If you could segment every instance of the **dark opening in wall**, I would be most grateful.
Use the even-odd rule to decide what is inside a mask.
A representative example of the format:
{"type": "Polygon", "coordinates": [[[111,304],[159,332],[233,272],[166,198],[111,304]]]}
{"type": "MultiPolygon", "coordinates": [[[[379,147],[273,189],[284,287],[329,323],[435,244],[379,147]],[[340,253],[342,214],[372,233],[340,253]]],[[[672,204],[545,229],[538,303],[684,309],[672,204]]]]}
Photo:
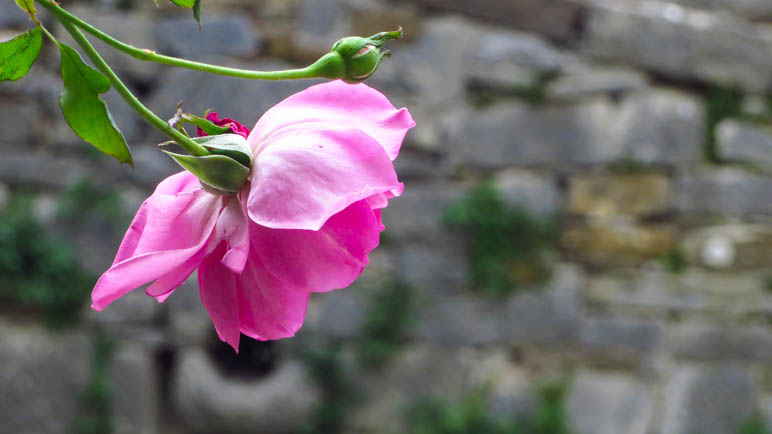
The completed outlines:
{"type": "Polygon", "coordinates": [[[214,333],[208,344],[208,353],[221,373],[226,376],[252,380],[260,378],[270,374],[279,361],[279,350],[274,341],[258,341],[243,335],[240,340],[238,354],[227,344],[221,341],[214,333]]]}

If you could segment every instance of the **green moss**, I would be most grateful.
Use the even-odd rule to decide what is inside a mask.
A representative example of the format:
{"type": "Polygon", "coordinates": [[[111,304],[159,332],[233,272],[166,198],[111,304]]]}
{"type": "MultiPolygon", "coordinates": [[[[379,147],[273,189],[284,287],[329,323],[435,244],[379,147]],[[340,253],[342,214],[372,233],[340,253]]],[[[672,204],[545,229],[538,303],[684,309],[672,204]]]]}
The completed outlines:
{"type": "Polygon", "coordinates": [[[329,346],[323,347],[306,347],[300,355],[305,363],[310,377],[320,392],[319,404],[308,421],[298,430],[302,434],[334,434],[342,431],[345,423],[347,414],[357,400],[356,388],[354,387],[343,363],[340,353],[337,348],[329,346]]]}
{"type": "Polygon", "coordinates": [[[762,416],[759,412],[755,412],[739,427],[738,434],[771,434],[762,416]]]}
{"type": "Polygon", "coordinates": [[[95,339],[90,382],[81,393],[79,397],[80,410],[76,419],[74,430],[75,434],[110,434],[113,430],[111,408],[111,401],[112,393],[110,373],[110,365],[114,348],[114,344],[104,336],[98,335],[95,339]]]}
{"type": "Polygon", "coordinates": [[[665,268],[668,272],[677,274],[682,272],[686,268],[687,264],[686,258],[684,254],[680,249],[675,248],[668,251],[662,258],[662,262],[665,268]]]}
{"type": "Polygon", "coordinates": [[[0,298],[12,301],[22,306],[40,309],[44,312],[47,323],[54,328],[75,322],[93,284],[93,278],[81,268],[69,246],[65,243],[51,237],[47,230],[35,218],[31,211],[31,200],[27,197],[14,197],[0,213],[0,283],[0,298]]]}
{"type": "Polygon", "coordinates": [[[445,220],[449,226],[462,229],[467,233],[468,247],[468,258],[472,283],[477,290],[492,296],[504,296],[525,285],[544,281],[550,274],[550,258],[554,253],[557,234],[557,219],[534,216],[523,208],[507,205],[493,185],[486,182],[472,189],[465,198],[451,205],[446,211],[445,220]]]}
{"type": "Polygon", "coordinates": [[[476,434],[480,433],[493,434],[568,434],[564,408],[564,398],[567,387],[565,380],[541,386],[536,393],[536,406],[531,413],[517,419],[505,417],[496,417],[490,414],[487,408],[487,394],[484,390],[471,393],[458,404],[453,404],[437,399],[431,399],[417,404],[408,411],[409,434],[476,434]]]}
{"type": "Polygon", "coordinates": [[[736,88],[719,87],[712,89],[707,93],[705,103],[705,113],[706,159],[710,162],[719,163],[718,150],[718,146],[716,136],[716,128],[719,123],[726,118],[737,117],[742,114],[742,93],[736,88]]]}
{"type": "Polygon", "coordinates": [[[388,362],[405,343],[407,333],[414,324],[414,318],[412,314],[413,296],[413,289],[404,284],[395,282],[388,282],[374,292],[371,298],[360,333],[360,339],[357,346],[357,353],[360,363],[366,366],[377,366],[388,362]]]}

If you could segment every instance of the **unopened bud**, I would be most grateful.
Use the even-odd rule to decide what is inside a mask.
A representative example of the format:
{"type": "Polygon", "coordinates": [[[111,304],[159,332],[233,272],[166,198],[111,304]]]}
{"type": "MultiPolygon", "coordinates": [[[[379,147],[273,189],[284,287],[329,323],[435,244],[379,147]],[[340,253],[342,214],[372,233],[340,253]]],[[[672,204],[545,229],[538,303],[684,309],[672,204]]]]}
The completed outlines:
{"type": "Polygon", "coordinates": [[[356,83],[364,81],[376,71],[384,57],[390,56],[391,52],[380,48],[389,40],[402,38],[403,33],[401,26],[397,31],[379,33],[368,38],[354,36],[342,38],[333,45],[331,52],[321,58],[310,67],[318,76],[328,78],[339,78],[350,83],[356,83]]]}

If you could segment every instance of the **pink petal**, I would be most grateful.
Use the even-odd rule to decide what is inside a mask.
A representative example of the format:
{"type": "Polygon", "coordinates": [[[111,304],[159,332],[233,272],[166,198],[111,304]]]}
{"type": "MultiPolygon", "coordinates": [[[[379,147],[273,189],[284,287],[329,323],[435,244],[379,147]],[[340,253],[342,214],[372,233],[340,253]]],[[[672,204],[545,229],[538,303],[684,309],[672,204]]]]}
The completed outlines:
{"type": "Polygon", "coordinates": [[[318,230],[328,218],[361,199],[400,188],[392,163],[380,145],[368,135],[357,129],[301,126],[283,129],[280,134],[272,135],[270,143],[257,154],[252,176],[251,188],[248,204],[249,217],[256,223],[269,228],[318,230]]]}
{"type": "Polygon", "coordinates": [[[266,270],[254,248],[250,252],[246,267],[242,273],[236,276],[238,300],[240,331],[246,335],[261,340],[278,339],[293,336],[303,323],[309,296],[309,292],[282,281],[278,279],[266,270]]]}
{"type": "Polygon", "coordinates": [[[174,195],[181,192],[191,191],[198,187],[198,183],[196,177],[188,172],[184,171],[168,177],[159,184],[154,192],[140,207],[122,241],[115,258],[113,264],[120,262],[134,255],[135,250],[146,224],[148,204],[154,202],[156,198],[162,195],[174,195]]]}
{"type": "Polygon", "coordinates": [[[299,124],[321,123],[333,128],[338,127],[354,127],[363,131],[382,146],[391,160],[396,158],[407,130],[413,127],[415,123],[407,109],[397,110],[384,95],[364,84],[351,85],[338,80],[313,86],[286,99],[267,111],[258,122],[248,140],[254,149],[264,146],[264,142],[281,129],[299,124]]]}
{"type": "Polygon", "coordinates": [[[218,335],[221,340],[230,344],[237,353],[240,337],[239,324],[239,312],[237,296],[236,276],[233,271],[225,267],[221,261],[227,249],[226,243],[221,242],[215,250],[204,258],[198,269],[199,290],[202,302],[212,320],[218,335]]]}
{"type": "Polygon", "coordinates": [[[317,292],[324,292],[349,286],[361,273],[363,269],[368,263],[368,254],[379,244],[379,234],[384,228],[366,200],[361,200],[332,216],[319,231],[283,229],[273,229],[255,225],[251,227],[253,245],[266,269],[274,276],[294,286],[317,292]]]}
{"type": "Polygon", "coordinates": [[[92,293],[92,309],[101,310],[113,301],[130,291],[149,282],[160,279],[158,283],[147,289],[156,296],[165,294],[181,284],[197,265],[197,255],[205,248],[214,228],[220,209],[220,198],[206,193],[198,187],[198,182],[191,183],[189,177],[177,174],[162,182],[151,197],[146,200],[125,237],[114,264],[98,280],[92,293]]]}
{"type": "Polygon", "coordinates": [[[223,199],[228,202],[219,217],[215,230],[215,241],[212,247],[216,246],[218,241],[223,240],[227,241],[228,249],[222,257],[222,263],[231,270],[236,273],[241,273],[246,263],[248,255],[249,245],[248,219],[244,208],[241,201],[246,201],[248,189],[243,189],[238,195],[223,199]]]}

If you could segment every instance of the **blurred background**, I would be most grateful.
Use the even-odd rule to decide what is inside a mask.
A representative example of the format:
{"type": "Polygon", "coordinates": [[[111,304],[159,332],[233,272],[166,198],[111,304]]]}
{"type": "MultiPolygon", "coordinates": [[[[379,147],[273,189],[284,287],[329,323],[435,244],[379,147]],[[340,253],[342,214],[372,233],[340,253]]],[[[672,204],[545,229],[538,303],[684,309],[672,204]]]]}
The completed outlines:
{"type": "MultiPolygon", "coordinates": [[[[350,289],[312,295],[306,323],[294,339],[262,343],[243,338],[239,356],[218,340],[199,300],[195,276],[162,305],[137,290],[98,313],[88,310],[90,288],[98,275],[108,267],[132,215],[159,180],[180,169],[154,148],[163,138],[132,113],[112,91],[104,97],[134,152],[134,171],[98,153],[71,133],[59,111],[58,53],[47,42],[29,77],[0,85],[0,433],[242,433],[759,434],[772,432],[772,157],[772,8],[771,0],[474,0],[204,0],[203,31],[199,32],[189,11],[149,0],[63,1],[64,7],[123,41],[167,54],[253,69],[275,69],[310,63],[342,36],[371,34],[404,26],[406,38],[388,45],[394,53],[369,82],[399,106],[407,106],[419,125],[409,133],[396,165],[406,189],[383,213],[387,228],[366,272],[350,289]]],[[[251,127],[267,108],[312,83],[243,81],[139,62],[96,44],[118,73],[156,114],[171,119],[179,100],[186,111],[201,113],[210,107],[251,127]]],[[[0,5],[0,39],[8,39],[31,24],[10,0],[0,5]]],[[[62,40],[69,40],[44,11],[40,14],[62,40]]]]}

